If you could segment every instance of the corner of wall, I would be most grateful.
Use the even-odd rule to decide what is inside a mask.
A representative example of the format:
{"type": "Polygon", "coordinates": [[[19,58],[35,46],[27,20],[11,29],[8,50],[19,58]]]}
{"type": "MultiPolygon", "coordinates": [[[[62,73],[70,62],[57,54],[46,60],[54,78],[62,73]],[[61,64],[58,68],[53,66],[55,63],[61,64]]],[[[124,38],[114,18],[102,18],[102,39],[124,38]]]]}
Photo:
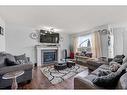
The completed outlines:
{"type": "Polygon", "coordinates": [[[7,50],[5,48],[5,24],[4,20],[2,20],[1,16],[0,18],[0,26],[4,29],[3,34],[2,36],[0,33],[0,52],[7,50]]]}

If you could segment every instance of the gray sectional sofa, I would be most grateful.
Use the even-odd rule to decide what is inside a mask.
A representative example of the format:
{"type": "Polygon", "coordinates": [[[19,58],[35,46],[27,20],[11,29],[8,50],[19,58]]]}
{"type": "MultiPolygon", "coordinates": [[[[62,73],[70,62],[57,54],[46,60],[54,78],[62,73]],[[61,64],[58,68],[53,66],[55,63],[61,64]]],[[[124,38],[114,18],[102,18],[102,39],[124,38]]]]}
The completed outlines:
{"type": "Polygon", "coordinates": [[[97,59],[86,57],[81,56],[83,57],[79,57],[76,59],[76,63],[80,65],[88,67],[90,70],[94,70],[98,68],[100,66],[104,64],[108,64],[111,60],[112,59],[108,58],[107,61],[104,61],[100,59],[95,58],[97,59]]]}
{"type": "MultiPolygon", "coordinates": [[[[90,73],[90,74],[86,76],[87,75],[84,75],[78,76],[74,78],[74,89],[106,89],[104,87],[96,85],[97,84],[93,83],[93,80],[97,78],[100,72],[101,71],[105,71],[103,70],[107,71],[112,72],[109,68],[110,65],[102,64],[104,65],[99,66],[99,68],[98,68],[90,73]]],[[[127,89],[127,74],[126,70],[127,66],[127,62],[125,62],[125,63],[121,65],[121,66],[115,73],[115,74],[119,74],[118,73],[123,71],[124,70],[125,70],[124,74],[123,74],[118,78],[115,79],[118,80],[115,85],[113,89],[127,89]]],[[[110,84],[105,84],[109,87],[107,88],[110,88],[110,85],[114,83],[112,81],[110,84]]]]}
{"type": "Polygon", "coordinates": [[[24,64],[20,64],[11,66],[7,66],[6,63],[5,59],[7,58],[12,61],[15,62],[16,62],[15,58],[12,54],[4,53],[0,53],[0,89],[8,87],[12,85],[12,79],[3,79],[2,76],[7,73],[10,72],[19,70],[23,70],[24,72],[25,73],[17,78],[17,82],[20,83],[32,80],[32,72],[33,66],[30,62],[29,60],[28,62],[24,64]]]}

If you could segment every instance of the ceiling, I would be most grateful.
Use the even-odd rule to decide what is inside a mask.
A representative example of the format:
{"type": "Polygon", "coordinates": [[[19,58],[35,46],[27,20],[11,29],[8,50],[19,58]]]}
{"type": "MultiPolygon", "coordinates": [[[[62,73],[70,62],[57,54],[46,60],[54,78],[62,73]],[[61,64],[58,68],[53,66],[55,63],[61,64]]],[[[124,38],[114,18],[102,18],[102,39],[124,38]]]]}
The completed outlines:
{"type": "Polygon", "coordinates": [[[127,22],[127,6],[0,6],[0,17],[2,17],[8,26],[9,25],[11,24],[16,25],[22,25],[31,27],[36,28],[39,26],[51,26],[63,30],[59,32],[71,33],[69,34],[71,34],[80,32],[88,30],[95,27],[99,25],[114,23],[118,23],[127,22]]]}

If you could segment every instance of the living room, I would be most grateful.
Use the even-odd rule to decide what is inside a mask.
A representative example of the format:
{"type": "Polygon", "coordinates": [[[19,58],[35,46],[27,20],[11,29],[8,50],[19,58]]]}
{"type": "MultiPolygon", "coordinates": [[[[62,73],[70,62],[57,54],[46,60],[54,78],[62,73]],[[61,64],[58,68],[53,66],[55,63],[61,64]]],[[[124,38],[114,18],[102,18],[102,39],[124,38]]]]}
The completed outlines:
{"type": "Polygon", "coordinates": [[[126,71],[127,63],[127,47],[126,43],[127,39],[126,37],[127,33],[126,14],[127,6],[0,6],[0,72],[1,76],[0,83],[0,89],[63,89],[69,89],[74,90],[81,89],[85,90],[86,89],[127,89],[126,79],[127,75],[126,71]]]}

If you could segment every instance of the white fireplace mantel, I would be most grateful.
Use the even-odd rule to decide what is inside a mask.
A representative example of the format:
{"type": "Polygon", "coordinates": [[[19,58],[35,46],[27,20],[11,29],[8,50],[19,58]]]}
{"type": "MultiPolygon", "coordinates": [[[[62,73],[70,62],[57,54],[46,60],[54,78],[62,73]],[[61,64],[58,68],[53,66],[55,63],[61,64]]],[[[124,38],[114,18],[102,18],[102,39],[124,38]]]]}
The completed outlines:
{"type": "Polygon", "coordinates": [[[57,50],[58,55],[58,59],[57,59],[59,63],[61,58],[60,57],[60,46],[45,46],[37,45],[36,48],[37,57],[36,58],[37,62],[37,66],[42,66],[43,64],[41,60],[42,60],[41,57],[42,59],[41,51],[44,50],[57,50]]]}

